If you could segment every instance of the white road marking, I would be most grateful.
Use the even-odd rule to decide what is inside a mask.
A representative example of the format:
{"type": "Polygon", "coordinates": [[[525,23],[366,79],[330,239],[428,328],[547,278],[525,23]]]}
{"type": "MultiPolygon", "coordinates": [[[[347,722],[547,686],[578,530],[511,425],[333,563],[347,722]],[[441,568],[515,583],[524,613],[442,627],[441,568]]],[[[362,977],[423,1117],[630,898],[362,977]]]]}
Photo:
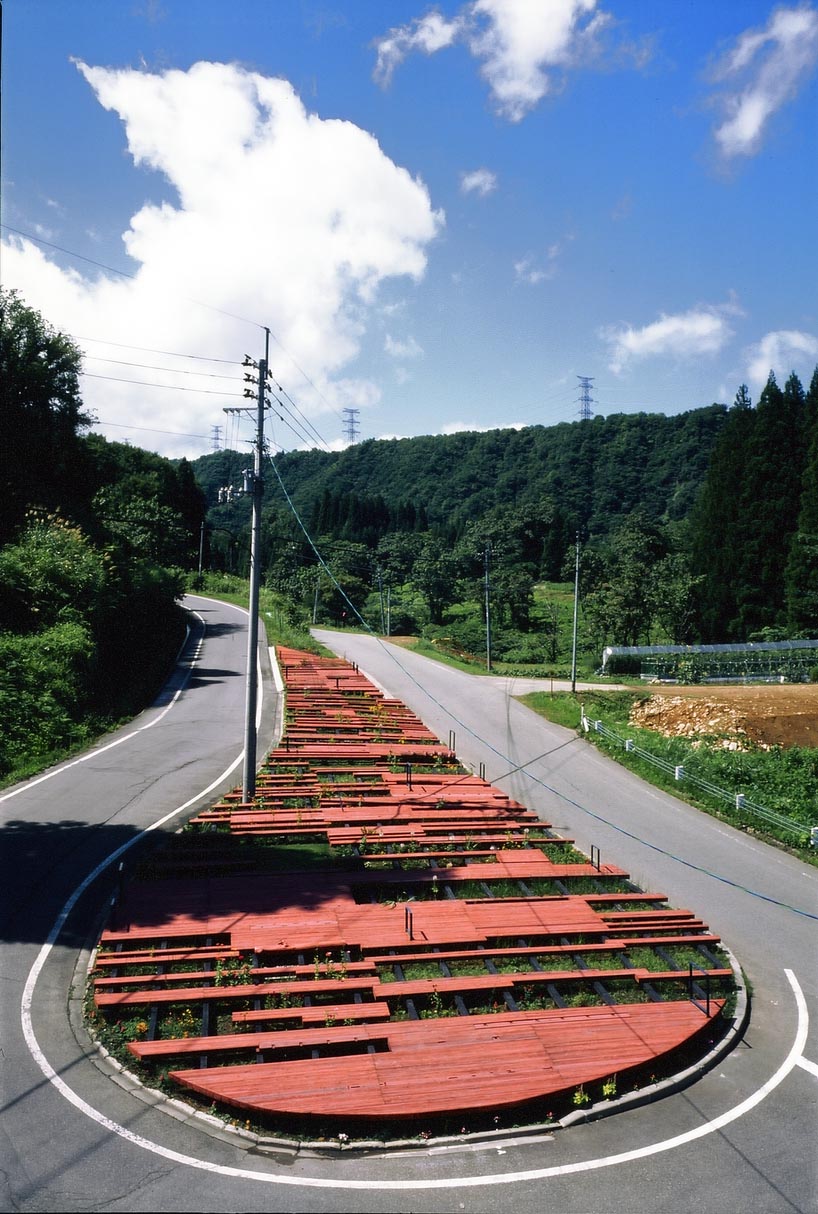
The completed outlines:
{"type": "Polygon", "coordinates": [[[798,1065],[813,1075],[818,1078],[818,1064],[814,1063],[803,1056],[796,1060],[798,1065]]]}
{"type": "Polygon", "coordinates": [[[797,1027],[793,1045],[777,1071],[749,1097],[720,1116],[673,1138],[618,1154],[567,1164],[515,1172],[477,1176],[408,1180],[351,1180],[269,1173],[220,1165],[171,1150],[132,1132],[95,1109],[74,1092],[55,1071],[43,1053],[33,1030],[32,1011],[36,983],[67,918],[77,901],[94,880],[143,835],[162,826],[218,786],[243,760],[243,753],[207,788],[147,828],[100,863],[77,888],[62,909],[27,978],[21,1003],[21,1022],[23,1034],[32,1057],[50,1084],[75,1108],[104,1129],[137,1147],[171,1162],[228,1178],[299,1187],[380,1191],[471,1188],[528,1182],[586,1172],[632,1162],[674,1149],[718,1131],[752,1110],[783,1082],[797,1064],[818,1075],[818,1068],[802,1056],[810,1026],[806,1001],[795,974],[787,968],[784,972],[793,991],[797,1010],[797,1027]]]}

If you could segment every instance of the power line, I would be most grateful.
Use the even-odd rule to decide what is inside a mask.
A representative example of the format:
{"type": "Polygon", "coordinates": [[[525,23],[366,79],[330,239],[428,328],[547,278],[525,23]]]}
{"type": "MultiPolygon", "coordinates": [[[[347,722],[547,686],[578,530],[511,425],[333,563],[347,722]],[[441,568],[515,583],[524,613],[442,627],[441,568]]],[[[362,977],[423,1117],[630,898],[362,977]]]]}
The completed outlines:
{"type": "Polygon", "coordinates": [[[193,375],[202,377],[223,379],[236,383],[236,377],[216,373],[158,366],[113,359],[109,359],[98,356],[87,355],[83,357],[93,360],[118,365],[158,371],[176,375],[193,375]]]}
{"type": "Polygon", "coordinates": [[[165,434],[191,438],[204,439],[210,436],[188,432],[184,432],[132,425],[127,423],[113,423],[98,419],[91,424],[95,426],[100,426],[108,428],[120,428],[131,430],[144,432],[165,434]]]}
{"type": "Polygon", "coordinates": [[[111,341],[106,339],[83,337],[75,335],[70,335],[75,342],[93,342],[113,346],[117,348],[135,350],[143,352],[173,357],[204,361],[240,367],[242,363],[238,360],[213,357],[151,348],[111,341]]]}
{"type": "Polygon", "coordinates": [[[140,386],[145,386],[165,390],[170,390],[190,392],[201,394],[209,394],[232,397],[241,397],[242,393],[231,393],[210,389],[199,389],[176,385],[160,384],[147,381],[139,381],[108,376],[87,372],[81,372],[84,377],[140,386]]]}
{"type": "MultiPolygon", "coordinates": [[[[136,273],[124,271],[100,262],[56,244],[34,234],[13,227],[0,222],[0,229],[10,232],[29,240],[62,253],[69,257],[83,261],[110,272],[135,281],[137,277],[136,273]]],[[[264,330],[265,326],[256,321],[235,314],[188,296],[179,297],[200,306],[243,323],[249,324],[264,330]]]]}

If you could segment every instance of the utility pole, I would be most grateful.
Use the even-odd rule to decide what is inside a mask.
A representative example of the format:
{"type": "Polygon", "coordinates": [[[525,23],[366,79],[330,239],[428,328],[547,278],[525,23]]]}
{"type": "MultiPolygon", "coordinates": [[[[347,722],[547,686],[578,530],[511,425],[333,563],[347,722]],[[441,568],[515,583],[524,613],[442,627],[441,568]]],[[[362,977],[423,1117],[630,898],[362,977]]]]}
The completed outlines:
{"type": "Polygon", "coordinates": [[[490,589],[489,566],[491,550],[490,542],[487,539],[484,546],[484,580],[485,602],[486,634],[486,667],[487,671],[491,671],[491,625],[490,602],[490,589]]]}
{"type": "Polygon", "coordinates": [[[578,604],[580,553],[580,545],[579,532],[577,532],[575,546],[575,574],[573,620],[572,659],[571,690],[573,694],[576,690],[577,640],[578,604]]]}
{"type": "MultiPolygon", "coordinates": [[[[264,415],[267,404],[266,396],[267,390],[270,329],[265,329],[265,355],[257,364],[247,355],[243,366],[258,368],[258,380],[250,374],[245,374],[245,381],[249,383],[257,382],[257,394],[245,387],[244,394],[248,397],[256,396],[256,428],[253,469],[244,472],[244,491],[252,496],[249,610],[247,656],[245,712],[243,784],[243,802],[248,803],[254,799],[256,784],[257,742],[256,714],[258,689],[258,657],[260,570],[261,507],[263,494],[264,415]]],[[[245,409],[227,409],[226,412],[245,412],[245,409]]]]}
{"type": "Polygon", "coordinates": [[[379,566],[377,569],[377,578],[379,590],[380,608],[381,635],[386,635],[386,629],[384,607],[384,603],[383,582],[382,571],[379,566]]]}

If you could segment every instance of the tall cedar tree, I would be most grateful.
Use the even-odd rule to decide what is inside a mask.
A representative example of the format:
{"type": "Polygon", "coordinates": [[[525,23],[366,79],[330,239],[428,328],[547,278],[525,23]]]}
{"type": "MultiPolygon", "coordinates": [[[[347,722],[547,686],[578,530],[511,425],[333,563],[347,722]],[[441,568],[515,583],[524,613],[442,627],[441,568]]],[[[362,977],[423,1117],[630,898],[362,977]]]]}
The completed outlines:
{"type": "Polygon", "coordinates": [[[691,559],[694,573],[702,578],[699,596],[699,631],[704,642],[717,643],[730,639],[738,608],[737,595],[742,545],[744,541],[745,523],[741,497],[755,415],[747,385],[741,385],[722,431],[714,446],[706,479],[692,515],[691,559]]]}
{"type": "Polygon", "coordinates": [[[786,574],[787,618],[790,635],[818,636],[818,367],[816,367],[805,401],[808,432],[810,439],[803,475],[799,510],[796,530],[792,537],[786,574]]]}
{"type": "MultiPolygon", "coordinates": [[[[789,604],[797,574],[792,547],[798,524],[808,452],[814,429],[815,401],[806,396],[796,374],[791,374],[782,390],[771,372],[756,409],[752,408],[747,388],[742,384],[724,430],[714,446],[708,474],[692,518],[692,557],[694,571],[702,577],[699,599],[700,638],[706,642],[745,642],[766,628],[786,630],[793,617],[789,604]]],[[[801,555],[809,559],[808,546],[801,555]]]]}
{"type": "Polygon", "coordinates": [[[747,640],[764,627],[784,627],[785,572],[791,538],[796,528],[806,447],[805,419],[806,413],[804,392],[799,379],[792,373],[782,392],[771,372],[756,409],[755,421],[750,438],[740,500],[744,532],[736,584],[737,615],[734,625],[738,640],[747,640]]]}

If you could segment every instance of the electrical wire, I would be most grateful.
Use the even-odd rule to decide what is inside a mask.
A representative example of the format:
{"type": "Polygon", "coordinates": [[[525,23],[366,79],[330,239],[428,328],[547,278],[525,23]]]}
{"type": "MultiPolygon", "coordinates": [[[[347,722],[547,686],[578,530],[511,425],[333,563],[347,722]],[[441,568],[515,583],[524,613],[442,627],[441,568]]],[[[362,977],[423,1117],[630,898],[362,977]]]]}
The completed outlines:
{"type": "MultiPolygon", "coordinates": [[[[497,779],[504,779],[513,774],[522,773],[540,787],[589,817],[637,843],[683,866],[747,894],[800,916],[818,921],[818,915],[771,897],[695,863],[644,839],[561,792],[528,770],[533,764],[548,756],[551,750],[512,767],[497,779]]],[[[508,764],[511,760],[432,695],[401,662],[394,647],[385,644],[363,617],[348,597],[321,555],[304,524],[282,481],[274,460],[269,460],[290,509],[318,560],[337,590],[369,636],[374,639],[409,681],[439,709],[447,714],[461,728],[479,743],[508,764]]],[[[572,738],[554,749],[558,749],[580,739],[572,738]]]]}
{"type": "Polygon", "coordinates": [[[72,340],[79,342],[89,342],[112,346],[117,348],[135,350],[145,353],[160,354],[166,356],[204,361],[240,367],[244,364],[237,360],[185,353],[145,347],[112,341],[106,339],[82,337],[72,334],[72,340]]]}
{"type": "Polygon", "coordinates": [[[83,358],[118,365],[163,372],[176,375],[193,375],[201,377],[212,378],[227,380],[235,384],[237,381],[235,375],[231,376],[216,373],[166,367],[132,362],[121,360],[104,358],[100,356],[87,355],[83,358]]]}
{"type": "Polygon", "coordinates": [[[184,432],[131,425],[132,424],[107,422],[98,418],[92,425],[108,428],[123,428],[129,430],[180,436],[185,437],[201,439],[208,439],[212,436],[184,432]]]}
{"type": "MultiPolygon", "coordinates": [[[[36,243],[60,252],[69,257],[83,261],[110,272],[131,280],[137,280],[137,273],[125,271],[105,264],[49,241],[33,233],[27,232],[4,223],[0,222],[0,230],[7,231],[36,243]]],[[[192,298],[193,297],[179,296],[183,299],[234,320],[262,329],[267,327],[258,322],[192,298]]]]}
{"type": "Polygon", "coordinates": [[[176,385],[161,384],[144,381],[133,380],[87,372],[82,372],[84,377],[140,386],[145,386],[165,390],[185,391],[200,394],[211,394],[223,397],[234,397],[241,398],[243,394],[239,393],[230,393],[223,391],[211,389],[199,389],[176,385]]]}

